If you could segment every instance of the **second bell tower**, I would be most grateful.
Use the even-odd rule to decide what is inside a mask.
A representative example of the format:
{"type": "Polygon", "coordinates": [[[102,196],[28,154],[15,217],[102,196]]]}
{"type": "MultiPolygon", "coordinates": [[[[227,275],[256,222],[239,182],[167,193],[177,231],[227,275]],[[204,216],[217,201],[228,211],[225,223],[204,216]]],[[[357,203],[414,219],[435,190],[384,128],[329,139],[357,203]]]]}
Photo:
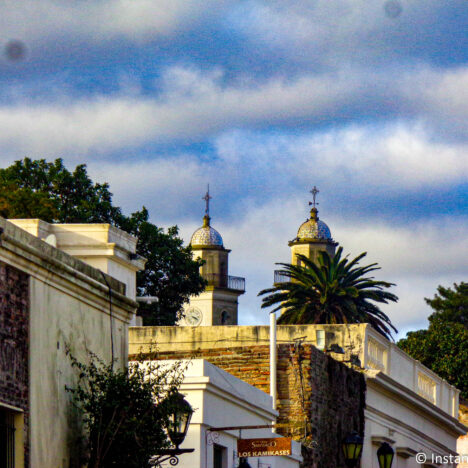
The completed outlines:
{"type": "Polygon", "coordinates": [[[245,278],[230,276],[228,264],[230,250],[224,247],[222,238],[218,231],[211,227],[211,219],[209,213],[209,203],[211,199],[209,188],[204,198],[206,205],[205,214],[203,218],[203,225],[193,233],[190,244],[192,248],[194,257],[204,259],[204,263],[200,268],[200,274],[207,282],[206,288],[200,295],[191,297],[189,303],[184,308],[185,317],[181,320],[180,325],[190,326],[237,325],[238,321],[238,297],[245,292],[245,278]]]}

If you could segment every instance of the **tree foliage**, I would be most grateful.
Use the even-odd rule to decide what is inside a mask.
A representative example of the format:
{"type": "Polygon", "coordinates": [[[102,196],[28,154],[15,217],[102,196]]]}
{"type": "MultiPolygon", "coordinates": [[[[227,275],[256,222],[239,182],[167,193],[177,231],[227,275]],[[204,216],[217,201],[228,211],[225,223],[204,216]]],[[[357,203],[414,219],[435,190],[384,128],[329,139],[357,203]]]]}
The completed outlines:
{"type": "Polygon", "coordinates": [[[168,228],[167,233],[148,221],[148,211],[144,208],[140,211],[132,214],[121,226],[126,231],[138,237],[138,253],[147,259],[145,270],[138,273],[137,280],[138,296],[158,296],[159,302],[152,304],[141,304],[139,313],[143,316],[145,325],[173,325],[179,316],[184,302],[187,302],[190,295],[199,293],[204,290],[206,283],[199,273],[202,260],[193,260],[191,249],[183,246],[183,241],[178,236],[178,228],[175,226],[168,228]]]}
{"type": "Polygon", "coordinates": [[[60,158],[51,163],[43,159],[35,160],[25,158],[4,169],[0,169],[0,215],[7,218],[39,218],[47,222],[68,223],[109,223],[138,237],[137,253],[147,259],[146,269],[137,274],[137,288],[140,295],[158,296],[159,302],[142,306],[141,311],[146,325],[173,325],[179,317],[183,305],[191,295],[200,293],[205,288],[205,282],[198,272],[202,261],[193,259],[190,248],[184,247],[176,226],[169,228],[166,232],[149,221],[149,214],[145,207],[129,216],[125,216],[119,207],[114,206],[108,184],[94,183],[87,173],[86,164],[78,165],[73,172],[68,171],[60,158]]]}
{"type": "Polygon", "coordinates": [[[72,396],[73,403],[81,414],[85,435],[86,461],[89,468],[141,468],[147,466],[150,458],[158,449],[167,448],[170,444],[164,429],[168,423],[170,414],[177,402],[178,388],[182,380],[184,368],[179,363],[169,366],[164,366],[153,361],[142,364],[137,362],[131,363],[129,367],[115,369],[112,364],[106,364],[95,355],[89,352],[89,363],[85,364],[77,360],[68,350],[72,365],[79,373],[76,387],[66,387],[72,396]]]}
{"type": "Polygon", "coordinates": [[[454,289],[439,286],[437,290],[438,291],[432,299],[425,298],[426,303],[435,311],[429,318],[430,323],[435,319],[439,319],[446,322],[460,323],[466,327],[468,327],[468,283],[462,282],[459,284],[454,284],[454,289]]]}
{"type": "Polygon", "coordinates": [[[346,257],[342,258],[342,246],[332,258],[327,252],[320,252],[317,264],[303,255],[297,255],[300,265],[280,263],[283,267],[282,274],[291,280],[287,282],[278,284],[272,288],[261,291],[258,295],[265,295],[262,301],[262,308],[275,306],[272,312],[282,309],[283,313],[277,322],[281,324],[304,324],[323,323],[327,324],[342,323],[370,323],[378,332],[387,337],[391,337],[391,330],[397,331],[388,318],[375,303],[383,303],[394,302],[398,300],[396,296],[384,289],[391,287],[392,283],[377,281],[367,275],[371,272],[379,269],[375,264],[359,267],[358,263],[367,253],[363,253],[351,261],[346,257]]]}
{"type": "Polygon", "coordinates": [[[468,283],[453,284],[453,289],[439,286],[433,299],[425,299],[434,311],[429,317],[429,328],[408,333],[406,338],[399,341],[398,346],[413,357],[455,386],[460,389],[463,397],[468,399],[468,283]]]}

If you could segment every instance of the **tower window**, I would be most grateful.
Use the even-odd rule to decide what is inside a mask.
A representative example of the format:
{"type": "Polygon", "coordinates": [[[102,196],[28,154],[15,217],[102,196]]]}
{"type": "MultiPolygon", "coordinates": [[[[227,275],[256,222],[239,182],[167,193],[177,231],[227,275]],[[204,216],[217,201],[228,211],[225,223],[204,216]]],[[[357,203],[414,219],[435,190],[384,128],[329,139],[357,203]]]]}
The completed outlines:
{"type": "Polygon", "coordinates": [[[221,323],[222,325],[226,325],[230,317],[227,311],[225,309],[221,314],[221,323]]]}

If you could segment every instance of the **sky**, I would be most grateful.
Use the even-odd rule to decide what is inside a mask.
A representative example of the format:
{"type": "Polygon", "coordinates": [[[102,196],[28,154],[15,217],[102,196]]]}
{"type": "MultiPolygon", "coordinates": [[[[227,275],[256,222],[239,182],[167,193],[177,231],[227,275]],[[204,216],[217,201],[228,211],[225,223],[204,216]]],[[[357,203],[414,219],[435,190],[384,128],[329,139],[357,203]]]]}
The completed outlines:
{"type": "Polygon", "coordinates": [[[401,333],[426,326],[430,310],[423,298],[433,296],[439,283],[446,286],[467,279],[468,249],[468,8],[466,0],[235,0],[68,0],[3,0],[0,5],[0,159],[2,168],[25,156],[50,160],[62,157],[69,168],[85,162],[94,181],[109,182],[116,203],[129,213],[146,205],[155,224],[162,227],[177,225],[186,242],[202,221],[206,185],[210,183],[212,224],[221,234],[230,253],[230,274],[247,278],[247,293],[239,299],[239,324],[267,324],[269,314],[260,308],[259,290],[271,286],[276,262],[290,261],[288,244],[308,215],[311,187],[318,186],[319,216],[330,227],[333,236],[352,257],[366,250],[365,262],[378,262],[382,268],[375,277],[396,283],[393,290],[401,299],[384,309],[401,333]]]}

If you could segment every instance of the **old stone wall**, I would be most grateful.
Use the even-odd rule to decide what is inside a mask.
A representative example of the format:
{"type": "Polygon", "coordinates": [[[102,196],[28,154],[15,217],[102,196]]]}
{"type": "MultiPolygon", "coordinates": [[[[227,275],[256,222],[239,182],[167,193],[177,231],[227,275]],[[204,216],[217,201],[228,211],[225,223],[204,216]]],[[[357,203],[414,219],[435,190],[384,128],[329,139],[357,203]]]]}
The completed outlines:
{"type": "MultiPolygon", "coordinates": [[[[353,430],[364,432],[365,379],[363,375],[336,361],[310,344],[279,344],[278,349],[278,387],[279,433],[303,442],[304,468],[336,468],[343,465],[341,443],[342,439],[353,430]]],[[[268,393],[270,384],[269,369],[269,345],[222,348],[175,352],[159,352],[147,357],[154,359],[174,359],[203,358],[231,374],[268,393]]]]}
{"type": "Polygon", "coordinates": [[[22,272],[0,261],[0,402],[24,410],[25,466],[28,466],[28,454],[29,446],[28,433],[29,411],[29,374],[28,365],[29,343],[29,276],[22,272]]]}

